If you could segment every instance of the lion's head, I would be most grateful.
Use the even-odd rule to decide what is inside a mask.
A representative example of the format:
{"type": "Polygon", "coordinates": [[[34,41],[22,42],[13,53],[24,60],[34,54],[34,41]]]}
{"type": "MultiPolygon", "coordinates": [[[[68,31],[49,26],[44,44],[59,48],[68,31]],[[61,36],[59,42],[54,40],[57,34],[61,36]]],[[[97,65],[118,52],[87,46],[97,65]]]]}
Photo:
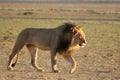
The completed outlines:
{"type": "Polygon", "coordinates": [[[76,26],[72,28],[73,37],[71,43],[71,45],[79,45],[80,47],[84,47],[86,44],[87,43],[84,31],[83,31],[81,26],[76,26]]]}
{"type": "Polygon", "coordinates": [[[61,30],[61,35],[60,35],[58,44],[57,49],[57,51],[61,54],[62,54],[68,51],[69,49],[69,52],[71,48],[72,50],[74,46],[74,48],[79,46],[78,45],[80,46],[78,47],[84,47],[86,45],[87,41],[86,40],[84,30],[83,32],[82,27],[76,25],[71,23],[66,23],[60,27],[64,27],[62,31],[61,30]]]}

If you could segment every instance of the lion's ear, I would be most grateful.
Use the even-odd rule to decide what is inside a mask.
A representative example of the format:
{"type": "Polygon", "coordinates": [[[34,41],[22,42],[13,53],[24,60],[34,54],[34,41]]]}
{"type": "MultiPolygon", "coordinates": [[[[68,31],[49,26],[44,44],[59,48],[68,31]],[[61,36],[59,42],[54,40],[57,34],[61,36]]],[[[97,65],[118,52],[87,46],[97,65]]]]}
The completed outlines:
{"type": "Polygon", "coordinates": [[[76,35],[78,31],[77,30],[75,27],[72,29],[72,33],[75,35],[76,35]]]}
{"type": "Polygon", "coordinates": [[[77,31],[74,31],[73,34],[76,35],[77,33],[77,31]]]}

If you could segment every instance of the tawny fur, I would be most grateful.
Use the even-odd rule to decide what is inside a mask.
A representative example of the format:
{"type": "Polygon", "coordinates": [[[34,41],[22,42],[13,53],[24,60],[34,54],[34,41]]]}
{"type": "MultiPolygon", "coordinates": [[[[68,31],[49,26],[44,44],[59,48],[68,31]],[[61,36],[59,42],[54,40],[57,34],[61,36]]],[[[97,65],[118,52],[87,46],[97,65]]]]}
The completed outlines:
{"type": "Polygon", "coordinates": [[[39,71],[44,71],[40,66],[39,68],[36,62],[37,60],[37,51],[38,49],[45,50],[49,50],[51,54],[51,59],[52,71],[55,72],[59,72],[58,67],[57,69],[56,58],[57,60],[56,55],[58,52],[60,55],[64,55],[62,56],[73,65],[70,71],[70,73],[73,73],[75,71],[76,67],[76,65],[77,65],[75,60],[74,59],[71,55],[71,51],[77,48],[85,46],[86,42],[85,35],[81,27],[78,26],[74,24],[68,23],[66,23],[56,28],[50,29],[46,29],[42,28],[44,29],[29,28],[25,29],[19,34],[14,47],[12,52],[9,58],[8,66],[8,70],[12,70],[15,65],[17,61],[17,59],[15,63],[13,63],[13,58],[16,56],[18,56],[18,52],[24,47],[22,46],[26,46],[31,54],[31,63],[33,66],[34,67],[39,71]]]}

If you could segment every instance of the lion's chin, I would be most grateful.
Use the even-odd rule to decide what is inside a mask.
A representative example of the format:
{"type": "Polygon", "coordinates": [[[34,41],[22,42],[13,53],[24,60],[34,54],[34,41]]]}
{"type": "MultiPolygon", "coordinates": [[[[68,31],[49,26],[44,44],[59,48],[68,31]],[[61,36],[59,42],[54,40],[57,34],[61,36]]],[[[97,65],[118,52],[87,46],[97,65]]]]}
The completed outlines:
{"type": "Polygon", "coordinates": [[[86,46],[81,46],[81,48],[84,48],[86,46]]]}

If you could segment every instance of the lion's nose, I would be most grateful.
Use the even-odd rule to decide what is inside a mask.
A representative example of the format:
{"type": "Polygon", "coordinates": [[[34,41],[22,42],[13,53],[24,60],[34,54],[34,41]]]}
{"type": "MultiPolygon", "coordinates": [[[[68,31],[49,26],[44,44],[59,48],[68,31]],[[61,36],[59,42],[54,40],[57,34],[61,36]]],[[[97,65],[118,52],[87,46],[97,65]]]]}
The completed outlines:
{"type": "Polygon", "coordinates": [[[87,44],[87,43],[86,39],[84,43],[87,44]]]}
{"type": "Polygon", "coordinates": [[[82,42],[86,44],[87,44],[87,41],[83,39],[82,42]]]}

